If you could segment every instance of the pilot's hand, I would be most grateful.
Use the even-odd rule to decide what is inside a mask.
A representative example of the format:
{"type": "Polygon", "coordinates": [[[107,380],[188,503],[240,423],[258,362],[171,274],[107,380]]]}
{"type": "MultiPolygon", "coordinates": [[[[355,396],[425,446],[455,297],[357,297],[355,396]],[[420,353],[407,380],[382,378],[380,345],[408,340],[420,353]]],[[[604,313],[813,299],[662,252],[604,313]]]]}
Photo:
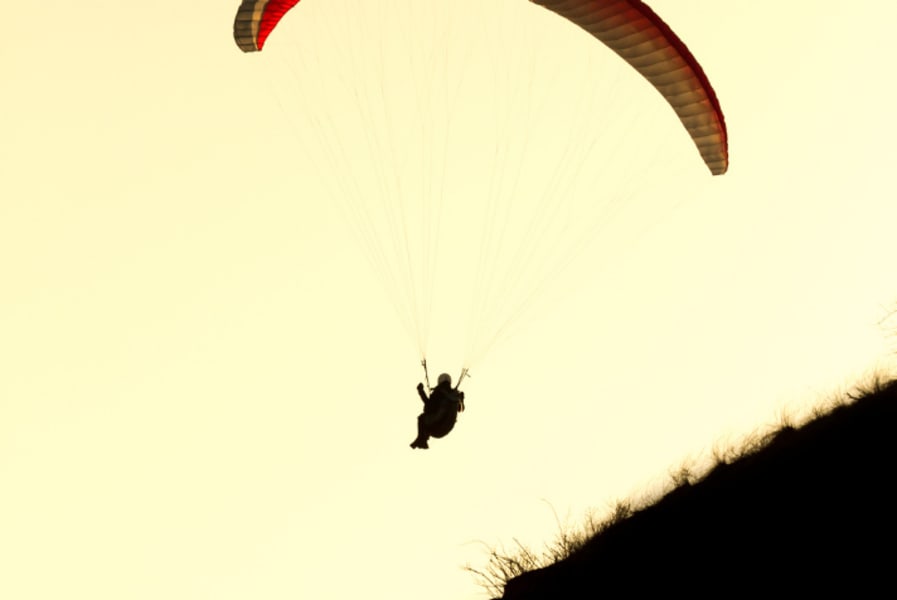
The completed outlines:
{"type": "Polygon", "coordinates": [[[422,383],[418,383],[417,387],[417,391],[421,393],[423,393],[424,389],[424,384],[422,383]]]}

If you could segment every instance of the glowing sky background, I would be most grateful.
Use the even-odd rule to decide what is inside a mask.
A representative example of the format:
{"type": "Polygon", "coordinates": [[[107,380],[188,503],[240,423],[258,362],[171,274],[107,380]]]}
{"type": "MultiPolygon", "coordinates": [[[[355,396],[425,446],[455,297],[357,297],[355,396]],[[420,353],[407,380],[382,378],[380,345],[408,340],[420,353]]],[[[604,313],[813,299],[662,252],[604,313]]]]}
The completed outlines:
{"type": "MultiPolygon", "coordinates": [[[[562,517],[655,489],[674,466],[828,395],[891,359],[894,339],[880,322],[897,303],[894,173],[897,93],[893,78],[895,8],[886,3],[653,1],[651,5],[692,49],[717,91],[730,131],[730,172],[713,179],[663,99],[619,59],[572,25],[526,1],[474,2],[303,0],[258,56],[240,53],[230,35],[238,1],[72,2],[9,3],[0,51],[3,78],[0,147],[0,598],[33,599],[429,598],[435,600],[482,597],[463,564],[482,565],[485,544],[548,541],[557,529],[550,505],[562,517]],[[601,234],[561,272],[532,309],[472,368],[466,412],[453,433],[426,452],[409,450],[417,410],[418,354],[338,201],[347,180],[356,182],[362,198],[380,195],[362,149],[372,131],[354,125],[359,104],[422,93],[439,115],[446,89],[458,94],[444,150],[446,208],[428,354],[435,371],[458,371],[464,342],[457,307],[466,306],[480,242],[476,210],[494,175],[492,127],[508,119],[496,142],[517,149],[531,135],[521,171],[519,204],[570,146],[601,131],[569,194],[571,206],[623,197],[619,216],[595,210],[601,234]],[[427,85],[379,89],[371,63],[407,78],[427,85]],[[523,128],[534,117],[519,106],[539,107],[540,127],[523,128]],[[323,138],[345,154],[317,153],[323,138]]],[[[427,183],[412,116],[396,110],[392,142],[401,158],[383,167],[410,188],[427,183]]]]}

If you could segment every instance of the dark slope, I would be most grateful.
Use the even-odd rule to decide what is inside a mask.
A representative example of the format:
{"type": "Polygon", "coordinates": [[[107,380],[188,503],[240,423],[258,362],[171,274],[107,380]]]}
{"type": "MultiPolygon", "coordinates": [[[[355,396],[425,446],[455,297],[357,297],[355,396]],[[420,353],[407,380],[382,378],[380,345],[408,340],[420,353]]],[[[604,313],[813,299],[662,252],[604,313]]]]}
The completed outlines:
{"type": "Polygon", "coordinates": [[[749,595],[810,597],[835,593],[852,597],[897,597],[897,553],[894,549],[897,505],[897,381],[891,381],[797,428],[784,427],[756,448],[728,464],[719,464],[697,483],[681,485],[650,506],[606,527],[569,558],[509,580],[503,596],[506,600],[637,597],[679,595],[705,597],[738,597],[749,595]]]}

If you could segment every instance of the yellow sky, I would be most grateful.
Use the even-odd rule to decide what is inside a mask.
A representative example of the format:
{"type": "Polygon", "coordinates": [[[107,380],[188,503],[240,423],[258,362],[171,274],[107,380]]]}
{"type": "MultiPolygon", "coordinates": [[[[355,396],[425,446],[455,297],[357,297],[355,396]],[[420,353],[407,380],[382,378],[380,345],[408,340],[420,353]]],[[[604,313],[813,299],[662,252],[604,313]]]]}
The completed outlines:
{"type": "MultiPolygon", "coordinates": [[[[368,4],[378,18],[362,21],[341,2],[303,1],[259,55],[242,55],[230,39],[236,2],[55,2],[11,5],[0,50],[4,83],[0,133],[0,598],[343,598],[362,594],[395,598],[478,598],[480,592],[459,566],[485,559],[478,543],[551,538],[555,520],[544,500],[571,516],[656,484],[679,461],[773,420],[782,408],[812,401],[885,361],[893,343],[877,323],[897,299],[892,225],[897,220],[892,71],[894,10],[876,1],[840,5],[658,1],[650,3],[691,48],[716,88],[729,126],[731,169],[712,179],[662,99],[582,32],[524,1],[503,0],[486,12],[472,0],[449,4],[402,0],[368,4]],[[361,158],[367,132],[353,125],[359,103],[338,91],[364,89],[363,102],[381,98],[371,61],[396,69],[388,78],[442,64],[447,74],[418,89],[442,115],[443,81],[458,82],[459,103],[445,152],[447,207],[440,240],[454,287],[434,308],[428,353],[436,371],[458,367],[457,306],[470,298],[464,265],[475,262],[479,236],[465,229],[494,170],[477,141],[505,117],[517,125],[530,118],[518,108],[530,102],[549,124],[530,133],[520,203],[568,145],[578,118],[602,132],[570,197],[584,207],[595,198],[632,198],[558,283],[476,367],[466,386],[468,410],[452,435],[423,452],[409,450],[416,413],[417,353],[334,198],[349,171],[376,198],[375,173],[361,158]],[[445,34],[446,55],[407,58],[406,47],[441,48],[418,23],[445,34]],[[348,153],[341,160],[313,154],[323,135],[348,153]],[[516,110],[481,112],[485,90],[516,110]],[[564,104],[583,93],[596,94],[594,111],[564,104]],[[324,49],[342,31],[360,31],[367,34],[324,49]],[[335,73],[356,73],[365,83],[334,80],[335,73]],[[500,36],[484,35],[498,22],[507,26],[500,36]],[[417,12],[389,12],[412,3],[417,12]]],[[[407,187],[425,185],[421,146],[412,141],[414,116],[398,110],[392,117],[399,160],[385,163],[407,187]]],[[[519,149],[519,127],[498,138],[519,149]]],[[[402,87],[383,91],[402,107],[402,87]]]]}

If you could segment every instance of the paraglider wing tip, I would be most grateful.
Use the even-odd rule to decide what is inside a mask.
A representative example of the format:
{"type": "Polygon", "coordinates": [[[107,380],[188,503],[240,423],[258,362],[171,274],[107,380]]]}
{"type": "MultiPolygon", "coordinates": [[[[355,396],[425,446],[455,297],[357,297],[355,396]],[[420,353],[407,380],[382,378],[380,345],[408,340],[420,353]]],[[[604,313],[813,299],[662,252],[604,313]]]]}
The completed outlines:
{"type": "Polygon", "coordinates": [[[727,155],[726,155],[716,161],[706,160],[706,163],[710,170],[713,176],[717,176],[725,174],[727,172],[729,164],[727,155]]]}
{"type": "Polygon", "coordinates": [[[660,17],[641,0],[532,0],[578,26],[603,43],[627,62],[657,89],[678,115],[713,175],[724,174],[728,167],[727,133],[723,114],[714,90],[700,65],[684,43],[660,17]]]}
{"type": "Polygon", "coordinates": [[[238,47],[245,53],[258,51],[260,49],[256,44],[256,35],[254,31],[257,28],[251,18],[252,16],[251,12],[247,15],[241,6],[237,13],[234,23],[234,39],[238,47]]]}
{"type": "Polygon", "coordinates": [[[234,38],[239,48],[245,52],[261,51],[269,34],[276,27],[283,15],[296,5],[300,0],[243,0],[237,12],[234,22],[234,38]]]}
{"type": "Polygon", "coordinates": [[[242,44],[238,41],[237,40],[237,44],[240,49],[245,53],[255,52],[259,50],[260,50],[260,48],[256,48],[253,44],[253,46],[247,46],[242,44]]]}

